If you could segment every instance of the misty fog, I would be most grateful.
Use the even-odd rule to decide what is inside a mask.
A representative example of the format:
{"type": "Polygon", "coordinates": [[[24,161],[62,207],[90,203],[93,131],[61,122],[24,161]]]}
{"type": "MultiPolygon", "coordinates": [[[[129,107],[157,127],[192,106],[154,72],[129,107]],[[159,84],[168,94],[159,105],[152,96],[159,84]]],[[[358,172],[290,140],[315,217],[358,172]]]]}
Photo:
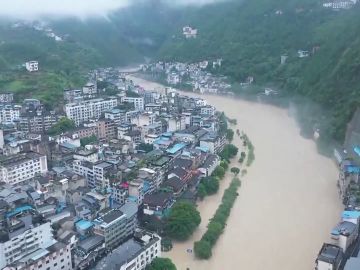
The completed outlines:
{"type": "MultiPolygon", "coordinates": [[[[10,1],[4,0],[0,0],[1,7],[0,10],[0,17],[14,19],[20,19],[29,20],[38,19],[44,17],[55,19],[57,18],[70,17],[77,17],[81,19],[85,19],[93,17],[104,17],[111,12],[142,1],[134,0],[14,0],[10,1]]],[[[202,5],[216,2],[225,1],[223,0],[162,0],[165,2],[172,5],[202,5]]]]}

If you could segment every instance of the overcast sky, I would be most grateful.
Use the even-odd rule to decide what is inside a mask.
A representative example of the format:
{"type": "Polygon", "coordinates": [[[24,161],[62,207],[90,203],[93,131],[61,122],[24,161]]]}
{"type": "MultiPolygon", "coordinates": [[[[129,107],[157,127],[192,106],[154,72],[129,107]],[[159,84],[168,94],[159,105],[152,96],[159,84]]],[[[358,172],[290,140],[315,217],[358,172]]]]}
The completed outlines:
{"type": "MultiPolygon", "coordinates": [[[[44,16],[48,17],[57,18],[67,16],[75,16],[84,19],[88,17],[99,16],[105,16],[110,12],[127,6],[136,1],[132,0],[0,0],[0,17],[5,17],[19,19],[36,19],[44,16]]],[[[165,0],[172,4],[174,3],[184,5],[202,5],[217,1],[223,1],[221,0],[165,0]]]]}

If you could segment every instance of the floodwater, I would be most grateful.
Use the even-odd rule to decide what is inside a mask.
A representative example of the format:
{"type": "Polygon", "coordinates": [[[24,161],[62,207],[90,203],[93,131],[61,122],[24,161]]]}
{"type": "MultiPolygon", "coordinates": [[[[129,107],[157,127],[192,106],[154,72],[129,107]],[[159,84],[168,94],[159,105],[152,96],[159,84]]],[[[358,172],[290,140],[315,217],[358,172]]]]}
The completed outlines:
{"type": "MultiPolygon", "coordinates": [[[[175,243],[173,250],[162,255],[172,259],[179,270],[230,270],[234,269],[255,270],[305,270],[314,269],[314,261],[323,243],[330,240],[329,236],[332,228],[339,221],[342,208],[336,185],[338,171],[332,160],[318,154],[314,142],[300,136],[299,129],[295,122],[288,114],[287,110],[264,104],[256,103],[221,96],[188,94],[206,99],[208,103],[225,112],[228,117],[237,119],[238,125],[234,128],[246,132],[255,147],[255,160],[243,179],[239,194],[228,221],[225,231],[219,239],[213,250],[212,259],[203,261],[195,259],[193,254],[187,253],[186,250],[193,247],[193,243],[201,238],[208,222],[214,213],[220,202],[223,191],[228,185],[231,175],[227,174],[221,185],[221,191],[216,195],[207,198],[198,204],[202,219],[202,223],[191,239],[182,243],[175,243]]],[[[159,85],[139,79],[133,78],[136,83],[149,90],[160,89],[159,85]]],[[[233,143],[240,145],[240,141],[237,137],[233,143]]]]}

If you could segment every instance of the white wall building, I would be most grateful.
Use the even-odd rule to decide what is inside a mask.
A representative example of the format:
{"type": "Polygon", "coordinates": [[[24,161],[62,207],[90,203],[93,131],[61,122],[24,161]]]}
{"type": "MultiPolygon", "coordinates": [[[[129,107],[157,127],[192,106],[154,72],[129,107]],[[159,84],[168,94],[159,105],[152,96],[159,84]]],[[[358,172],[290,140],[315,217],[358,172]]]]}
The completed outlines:
{"type": "Polygon", "coordinates": [[[18,120],[20,117],[21,106],[19,105],[14,105],[6,104],[8,105],[4,105],[0,106],[0,123],[7,122],[13,122],[14,120],[18,120]]]}
{"type": "Polygon", "coordinates": [[[4,270],[57,270],[72,270],[72,257],[70,245],[66,245],[60,242],[56,242],[56,243],[44,249],[39,249],[28,255],[22,258],[17,262],[11,265],[4,268],[4,270]]]}
{"type": "Polygon", "coordinates": [[[65,105],[66,116],[70,119],[74,121],[76,125],[80,124],[91,119],[99,119],[102,113],[115,107],[118,105],[117,98],[104,99],[100,98],[98,99],[93,99],[81,102],[75,103],[70,103],[65,105]]]}
{"type": "Polygon", "coordinates": [[[42,155],[35,153],[27,153],[8,157],[0,162],[0,182],[4,182],[13,185],[15,185],[27,180],[34,178],[38,174],[43,174],[47,172],[47,159],[46,155],[42,155]]]}
{"type": "Polygon", "coordinates": [[[9,236],[0,241],[0,267],[2,270],[5,266],[18,261],[39,249],[44,249],[56,243],[53,237],[52,230],[50,222],[45,223],[41,224],[36,224],[33,219],[32,215],[28,215],[20,218],[15,218],[10,220],[10,231],[2,231],[9,236]]]}
{"type": "Polygon", "coordinates": [[[28,61],[30,62],[26,62],[25,65],[26,69],[30,72],[35,72],[39,70],[39,65],[38,61],[28,61]]]}
{"type": "Polygon", "coordinates": [[[127,241],[116,249],[112,250],[111,254],[110,254],[102,260],[96,265],[96,270],[110,270],[109,266],[113,266],[116,265],[116,268],[112,268],[110,269],[123,270],[143,270],[148,265],[156,258],[161,256],[161,238],[157,234],[143,231],[139,230],[136,230],[133,238],[127,241]]]}
{"type": "Polygon", "coordinates": [[[133,103],[134,105],[135,110],[140,111],[144,111],[144,98],[142,97],[129,97],[127,96],[122,98],[122,102],[124,102],[133,103]]]}

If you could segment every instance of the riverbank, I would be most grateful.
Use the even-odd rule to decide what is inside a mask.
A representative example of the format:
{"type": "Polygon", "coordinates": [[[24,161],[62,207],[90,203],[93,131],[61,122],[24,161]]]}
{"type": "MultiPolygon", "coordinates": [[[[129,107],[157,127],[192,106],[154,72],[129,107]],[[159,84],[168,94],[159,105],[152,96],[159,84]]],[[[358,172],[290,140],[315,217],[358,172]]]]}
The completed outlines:
{"type": "MultiPolygon", "coordinates": [[[[171,258],[180,270],[188,268],[197,270],[238,269],[240,265],[245,270],[259,270],[266,266],[266,270],[277,270],[281,269],[304,270],[313,269],[316,256],[323,243],[329,241],[329,235],[332,228],[338,221],[342,207],[338,194],[336,183],[338,175],[338,170],[332,160],[318,154],[316,146],[313,141],[300,136],[300,129],[287,110],[266,104],[219,96],[184,93],[186,95],[203,98],[220,111],[224,111],[227,117],[238,120],[235,129],[243,131],[248,135],[256,149],[256,158],[243,181],[239,194],[227,223],[226,231],[219,239],[213,251],[213,257],[207,261],[198,260],[185,251],[192,247],[194,242],[199,240],[205,231],[208,221],[213,215],[220,202],[224,190],[230,183],[232,176],[228,171],[217,194],[206,198],[198,207],[202,218],[202,222],[192,238],[183,243],[175,243],[173,250],[165,255],[171,258]]],[[[134,82],[149,90],[165,91],[161,85],[133,77],[134,82]]],[[[242,149],[239,136],[234,136],[234,144],[242,149]]],[[[229,167],[239,166],[236,159],[229,167]]]]}

